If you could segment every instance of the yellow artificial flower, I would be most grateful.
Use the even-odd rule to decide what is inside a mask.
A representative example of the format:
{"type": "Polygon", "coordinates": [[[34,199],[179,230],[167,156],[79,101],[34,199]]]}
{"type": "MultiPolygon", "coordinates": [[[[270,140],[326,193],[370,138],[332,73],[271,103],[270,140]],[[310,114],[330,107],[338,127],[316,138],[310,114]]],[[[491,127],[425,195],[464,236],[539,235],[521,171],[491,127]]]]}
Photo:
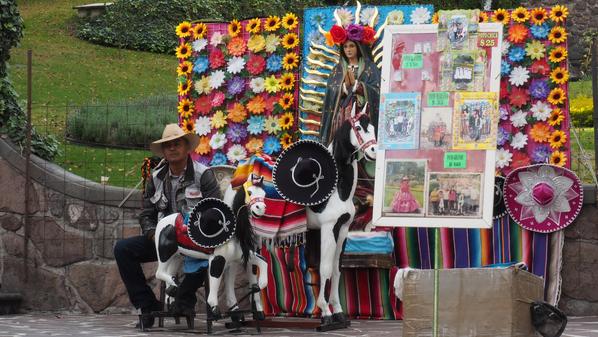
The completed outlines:
{"type": "Polygon", "coordinates": [[[554,108],[548,120],[548,122],[551,126],[556,127],[554,126],[559,126],[564,119],[564,116],[561,109],[557,107],[558,108],[554,108]]]}
{"type": "Polygon", "coordinates": [[[280,39],[277,35],[273,34],[270,34],[266,36],[266,52],[271,53],[275,52],[280,43],[280,39]]]}
{"type": "Polygon", "coordinates": [[[550,158],[550,164],[563,167],[566,164],[567,160],[566,154],[560,151],[557,151],[553,152],[550,158]]]}
{"type": "Polygon", "coordinates": [[[492,21],[495,22],[501,23],[505,25],[509,24],[510,20],[510,15],[508,10],[502,9],[498,9],[493,12],[492,21]]]}
{"type": "Polygon", "coordinates": [[[566,83],[569,79],[569,74],[568,70],[560,67],[556,67],[558,68],[553,69],[550,75],[551,81],[556,84],[562,84],[566,83]]]}
{"type": "Polygon", "coordinates": [[[550,62],[555,63],[559,63],[563,61],[568,57],[568,53],[566,49],[564,47],[560,46],[551,50],[549,57],[550,62]]]}
{"type": "Polygon", "coordinates": [[[199,80],[195,82],[194,87],[196,91],[199,95],[211,93],[212,89],[210,83],[209,84],[210,78],[211,77],[207,75],[203,75],[199,80]]]}
{"type": "Polygon", "coordinates": [[[279,82],[274,75],[265,78],[264,85],[265,90],[269,93],[274,93],[278,92],[279,88],[279,82]]]}
{"type": "Polygon", "coordinates": [[[555,130],[552,134],[549,139],[550,143],[550,147],[554,149],[558,149],[565,144],[567,140],[567,136],[564,132],[560,130],[555,130]]]}
{"type": "Polygon", "coordinates": [[[294,118],[292,114],[293,113],[287,112],[280,117],[279,121],[279,125],[282,130],[287,130],[292,127],[292,126],[294,122],[294,118]]]}
{"type": "Polygon", "coordinates": [[[281,129],[279,124],[279,120],[277,117],[273,116],[268,116],[265,122],[265,126],[264,127],[265,131],[269,134],[277,134],[281,129]]]}
{"type": "Polygon", "coordinates": [[[206,155],[211,151],[211,147],[209,144],[210,139],[206,136],[201,136],[200,139],[199,143],[195,150],[196,153],[200,155],[206,155]]]}
{"type": "Polygon", "coordinates": [[[248,49],[254,53],[257,53],[261,51],[265,48],[266,44],[266,42],[265,38],[261,35],[253,35],[248,39],[247,44],[247,49],[248,49]]]}
{"type": "Polygon", "coordinates": [[[548,16],[546,9],[541,7],[538,7],[531,10],[531,22],[536,25],[541,25],[547,20],[548,16]]]}
{"type": "Polygon", "coordinates": [[[186,76],[192,73],[193,64],[192,63],[188,61],[184,61],[179,64],[177,68],[177,75],[180,76],[186,76]]]}
{"type": "Polygon", "coordinates": [[[283,149],[287,149],[293,142],[293,139],[291,135],[287,133],[285,133],[281,138],[280,143],[283,148],[283,149]]]}
{"type": "Polygon", "coordinates": [[[191,24],[187,21],[183,21],[183,22],[179,24],[176,28],[176,35],[180,38],[186,38],[191,36],[191,24]]]}
{"type": "Polygon", "coordinates": [[[183,122],[182,128],[185,132],[186,133],[194,133],[195,131],[195,125],[193,120],[191,119],[184,119],[183,122]]]}
{"type": "Polygon", "coordinates": [[[247,32],[254,34],[259,33],[261,29],[261,19],[259,18],[253,18],[255,19],[250,19],[245,28],[247,32]]]}
{"type": "Polygon", "coordinates": [[[437,13],[436,11],[432,17],[432,23],[434,24],[438,24],[439,22],[439,13],[437,10],[437,13]]]}
{"type": "Polygon", "coordinates": [[[299,40],[298,36],[294,33],[287,33],[282,39],[282,46],[286,49],[292,49],[299,45],[299,40]]]}
{"type": "Polygon", "coordinates": [[[296,15],[293,13],[288,13],[283,16],[282,21],[282,25],[285,29],[290,30],[292,30],[297,27],[298,23],[298,19],[296,15]]]}
{"type": "Polygon", "coordinates": [[[562,5],[557,5],[551,8],[550,15],[551,20],[557,23],[559,23],[564,22],[564,21],[567,17],[569,13],[568,8],[562,5]]]}
{"type": "Polygon", "coordinates": [[[231,37],[236,37],[241,31],[241,25],[238,20],[235,19],[231,21],[228,26],[228,32],[231,37]]]}
{"type": "Polygon", "coordinates": [[[484,23],[488,22],[489,18],[487,13],[483,11],[480,11],[479,16],[479,23],[484,23]]]}
{"type": "Polygon", "coordinates": [[[556,26],[551,29],[548,38],[552,44],[559,44],[565,42],[567,39],[567,33],[564,27],[558,26],[556,26]]]}
{"type": "Polygon", "coordinates": [[[208,33],[208,29],[207,24],[199,22],[201,23],[197,23],[193,28],[193,35],[194,39],[200,39],[204,38],[207,34],[208,33]]]}
{"type": "Polygon", "coordinates": [[[179,83],[178,85],[177,92],[179,96],[184,96],[188,94],[191,86],[191,81],[187,79],[187,80],[184,81],[179,83]]]}
{"type": "Polygon", "coordinates": [[[290,93],[285,93],[279,100],[278,102],[280,106],[281,106],[283,110],[287,110],[293,105],[294,101],[294,95],[290,93]]]}
{"type": "Polygon", "coordinates": [[[279,29],[281,25],[280,18],[277,16],[269,16],[266,20],[264,25],[264,29],[269,32],[273,32],[279,29]]]}
{"type": "Polygon", "coordinates": [[[249,141],[247,142],[245,146],[247,150],[251,153],[260,153],[262,149],[263,145],[263,140],[260,138],[255,137],[251,137],[249,141]]]}
{"type": "Polygon", "coordinates": [[[279,85],[282,90],[291,91],[294,87],[295,77],[293,73],[285,73],[280,77],[279,81],[279,85]]]}
{"type": "Polygon", "coordinates": [[[548,125],[547,125],[543,122],[539,122],[534,124],[530,130],[530,135],[532,139],[536,142],[540,143],[547,142],[550,136],[550,129],[548,125]]]}
{"type": "Polygon", "coordinates": [[[227,125],[226,117],[224,116],[224,112],[221,110],[217,110],[213,115],[211,118],[210,123],[212,128],[217,129],[221,128],[227,125]]]}
{"type": "Polygon", "coordinates": [[[179,113],[180,116],[185,119],[191,117],[193,113],[193,104],[189,99],[185,98],[179,102],[177,109],[179,113]]]}
{"type": "Polygon", "coordinates": [[[549,92],[548,100],[551,104],[555,105],[559,105],[564,103],[566,99],[566,96],[564,90],[559,87],[552,89],[550,93],[549,92]]]}
{"type": "Polygon", "coordinates": [[[183,43],[178,46],[176,50],[176,54],[177,58],[182,59],[186,59],[190,57],[192,53],[192,50],[188,43],[183,43]]]}
{"type": "Polygon", "coordinates": [[[282,65],[284,69],[288,71],[292,70],[297,67],[299,62],[299,58],[297,54],[294,52],[290,52],[285,55],[283,59],[283,63],[282,65]]]}
{"type": "Polygon", "coordinates": [[[530,15],[527,9],[523,7],[517,7],[511,14],[511,18],[515,21],[519,23],[523,23],[527,21],[530,17],[530,15]]]}
{"type": "Polygon", "coordinates": [[[538,40],[533,40],[532,42],[528,43],[527,42],[526,48],[525,50],[528,56],[533,60],[539,60],[544,58],[546,49],[544,44],[538,40]]]}

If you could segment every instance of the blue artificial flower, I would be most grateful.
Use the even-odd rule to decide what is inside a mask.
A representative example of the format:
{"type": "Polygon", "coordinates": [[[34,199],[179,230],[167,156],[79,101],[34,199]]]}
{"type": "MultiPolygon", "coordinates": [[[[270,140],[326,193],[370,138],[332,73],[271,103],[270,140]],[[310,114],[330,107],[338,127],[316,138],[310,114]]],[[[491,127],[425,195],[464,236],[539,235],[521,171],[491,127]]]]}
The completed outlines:
{"type": "Polygon", "coordinates": [[[542,25],[532,25],[531,30],[532,36],[536,39],[546,39],[548,36],[550,30],[549,27],[547,23],[543,23],[542,25]]]}
{"type": "Polygon", "coordinates": [[[279,140],[274,136],[269,136],[264,140],[263,150],[266,154],[271,155],[275,154],[281,150],[281,146],[279,140]]]}
{"type": "Polygon", "coordinates": [[[257,135],[261,134],[264,128],[265,120],[264,116],[254,116],[256,115],[249,117],[248,122],[247,131],[252,135],[257,135]]]}
{"type": "Polygon", "coordinates": [[[498,132],[497,135],[497,145],[501,146],[505,144],[509,139],[510,135],[508,131],[503,128],[504,127],[499,126],[498,132]]]}
{"type": "Polygon", "coordinates": [[[219,165],[223,165],[227,163],[227,158],[225,154],[221,152],[216,152],[218,153],[215,153],[210,163],[211,166],[219,165]]]}
{"type": "Polygon", "coordinates": [[[282,67],[282,59],[280,55],[274,54],[267,59],[266,67],[268,71],[273,73],[276,72],[280,71],[282,67]]]}
{"type": "Polygon", "coordinates": [[[319,24],[322,28],[328,21],[327,15],[324,9],[322,9],[317,13],[313,14],[309,20],[311,26],[315,29],[317,29],[319,24]]]}
{"type": "Polygon", "coordinates": [[[540,79],[534,79],[531,83],[529,90],[530,93],[533,98],[543,100],[547,98],[549,94],[550,90],[550,88],[546,80],[540,79]]]}
{"type": "Polygon", "coordinates": [[[501,76],[507,76],[510,74],[511,70],[511,66],[506,60],[502,60],[501,63],[501,76]]]}
{"type": "Polygon", "coordinates": [[[525,56],[525,50],[521,47],[512,47],[509,52],[509,60],[512,62],[519,62],[523,60],[525,56]]]}
{"type": "Polygon", "coordinates": [[[209,61],[207,57],[198,57],[195,61],[193,69],[194,72],[200,74],[204,73],[208,68],[209,64],[209,61]]]}
{"type": "Polygon", "coordinates": [[[548,144],[538,144],[533,150],[531,158],[533,163],[547,163],[552,153],[552,151],[548,144]]]}

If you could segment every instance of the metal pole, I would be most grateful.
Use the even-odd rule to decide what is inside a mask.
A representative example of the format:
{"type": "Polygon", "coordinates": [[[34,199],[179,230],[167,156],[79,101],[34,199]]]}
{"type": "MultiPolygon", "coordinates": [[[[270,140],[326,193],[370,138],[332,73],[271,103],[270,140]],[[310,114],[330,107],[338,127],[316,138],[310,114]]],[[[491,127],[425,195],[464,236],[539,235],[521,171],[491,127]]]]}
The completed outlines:
{"type": "MultiPolygon", "coordinates": [[[[594,137],[594,144],[598,144],[598,132],[596,132],[598,125],[598,40],[595,36],[592,41],[591,54],[592,52],[592,60],[591,64],[592,70],[592,81],[593,103],[593,115],[594,137]]],[[[594,153],[594,157],[595,163],[594,169],[598,170],[598,146],[595,145],[594,153]]],[[[593,173],[598,176],[598,171],[596,171],[593,173]]],[[[598,201],[598,189],[596,192],[598,201]]]]}
{"type": "Polygon", "coordinates": [[[31,144],[31,131],[32,125],[31,121],[32,99],[32,51],[30,48],[27,52],[27,119],[26,136],[25,157],[26,161],[25,174],[25,188],[24,195],[25,201],[24,236],[24,253],[23,257],[24,273],[25,282],[28,282],[28,244],[30,233],[30,166],[31,144]]]}
{"type": "Polygon", "coordinates": [[[438,337],[438,324],[439,302],[439,285],[440,253],[440,229],[435,227],[434,232],[435,241],[434,246],[434,294],[433,311],[434,309],[433,318],[433,337],[438,337]]]}

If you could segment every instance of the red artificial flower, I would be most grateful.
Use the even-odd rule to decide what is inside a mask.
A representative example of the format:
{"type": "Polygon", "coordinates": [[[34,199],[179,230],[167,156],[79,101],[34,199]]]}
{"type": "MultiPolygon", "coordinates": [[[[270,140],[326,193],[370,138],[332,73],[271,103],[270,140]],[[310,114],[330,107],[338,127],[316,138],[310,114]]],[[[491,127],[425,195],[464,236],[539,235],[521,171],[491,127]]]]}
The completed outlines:
{"type": "Polygon", "coordinates": [[[374,42],[375,38],[374,38],[376,33],[373,28],[369,27],[370,26],[365,26],[363,32],[363,42],[367,44],[370,44],[374,42]]]}
{"type": "Polygon", "coordinates": [[[514,151],[513,154],[512,158],[511,167],[514,169],[521,167],[530,165],[531,163],[529,156],[525,153],[520,151],[514,151]]]}
{"type": "Polygon", "coordinates": [[[266,95],[264,98],[266,112],[271,113],[274,109],[275,104],[278,102],[279,98],[279,96],[277,95],[266,95]]]}
{"type": "Polygon", "coordinates": [[[524,88],[511,88],[511,91],[509,97],[510,105],[520,108],[521,107],[527,103],[529,99],[529,93],[528,89],[524,88]]]}
{"type": "Polygon", "coordinates": [[[249,73],[255,76],[260,74],[264,70],[266,63],[265,59],[262,56],[258,55],[252,54],[249,58],[247,62],[246,67],[249,73]]]}
{"type": "Polygon", "coordinates": [[[221,106],[224,102],[225,98],[225,94],[223,92],[219,91],[214,91],[211,95],[211,103],[213,107],[217,107],[221,106]]]}
{"type": "Polygon", "coordinates": [[[194,103],[195,109],[196,112],[202,115],[207,115],[211,110],[212,106],[211,101],[211,97],[208,95],[202,95],[202,96],[196,99],[194,103]]]}
{"type": "Polygon", "coordinates": [[[225,64],[225,58],[223,53],[220,49],[214,48],[210,53],[209,58],[210,68],[213,69],[217,69],[221,67],[225,64]]]}
{"type": "Polygon", "coordinates": [[[542,59],[534,61],[532,64],[531,69],[530,69],[532,73],[541,75],[542,76],[547,76],[550,72],[551,70],[549,65],[545,58],[542,58],[542,59]]]}
{"type": "Polygon", "coordinates": [[[509,96],[508,83],[508,79],[504,79],[506,80],[501,80],[500,89],[500,100],[507,99],[509,96]]]}
{"type": "Polygon", "coordinates": [[[336,25],[333,25],[330,31],[333,40],[335,44],[340,44],[344,43],[347,39],[347,34],[345,30],[340,26],[336,25]]]}

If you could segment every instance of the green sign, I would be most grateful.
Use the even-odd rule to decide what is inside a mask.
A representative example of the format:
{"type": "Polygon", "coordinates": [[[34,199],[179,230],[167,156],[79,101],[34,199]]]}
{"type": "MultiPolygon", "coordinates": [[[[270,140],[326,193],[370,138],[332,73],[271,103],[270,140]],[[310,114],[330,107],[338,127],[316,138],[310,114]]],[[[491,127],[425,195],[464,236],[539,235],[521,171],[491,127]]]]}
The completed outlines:
{"type": "Polygon", "coordinates": [[[428,95],[427,102],[427,106],[430,107],[449,106],[449,92],[429,92],[428,95]]]}
{"type": "Polygon", "coordinates": [[[405,69],[419,69],[423,68],[423,55],[421,54],[403,54],[402,59],[402,68],[405,69]]]}
{"type": "Polygon", "coordinates": [[[444,156],[444,168],[453,169],[466,168],[467,160],[467,153],[465,152],[446,152],[444,156]]]}

